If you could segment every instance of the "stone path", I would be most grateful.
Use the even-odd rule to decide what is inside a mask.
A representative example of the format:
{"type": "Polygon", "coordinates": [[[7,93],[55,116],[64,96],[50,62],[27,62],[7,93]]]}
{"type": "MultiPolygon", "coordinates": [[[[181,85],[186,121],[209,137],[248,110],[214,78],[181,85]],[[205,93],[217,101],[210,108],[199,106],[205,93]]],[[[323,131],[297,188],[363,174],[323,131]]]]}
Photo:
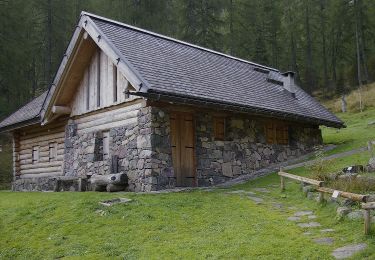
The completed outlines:
{"type": "Polygon", "coordinates": [[[332,252],[332,256],[333,256],[337,259],[343,259],[348,258],[352,256],[356,253],[363,250],[367,247],[367,244],[363,243],[359,244],[348,245],[340,248],[338,248],[332,252]]]}
{"type": "Polygon", "coordinates": [[[325,237],[321,238],[317,238],[313,239],[314,242],[318,244],[325,245],[332,245],[334,243],[334,239],[332,238],[325,237]]]}

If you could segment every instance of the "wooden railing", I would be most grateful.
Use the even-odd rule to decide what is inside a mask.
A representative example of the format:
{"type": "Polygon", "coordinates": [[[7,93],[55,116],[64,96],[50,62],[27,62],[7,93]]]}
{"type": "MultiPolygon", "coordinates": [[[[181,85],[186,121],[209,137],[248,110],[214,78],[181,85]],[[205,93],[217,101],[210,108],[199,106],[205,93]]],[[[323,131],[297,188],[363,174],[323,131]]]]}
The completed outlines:
{"type": "Polygon", "coordinates": [[[292,174],[284,172],[281,167],[278,173],[280,177],[280,185],[281,191],[285,191],[285,178],[287,178],[301,182],[301,184],[308,184],[316,186],[316,189],[319,193],[319,202],[324,202],[324,194],[326,193],[331,194],[335,194],[338,198],[338,196],[349,199],[353,201],[362,202],[362,209],[364,209],[364,219],[365,233],[366,235],[370,233],[371,219],[370,211],[375,209],[375,202],[367,202],[369,196],[360,194],[331,189],[331,188],[324,187],[324,182],[292,174]]]}

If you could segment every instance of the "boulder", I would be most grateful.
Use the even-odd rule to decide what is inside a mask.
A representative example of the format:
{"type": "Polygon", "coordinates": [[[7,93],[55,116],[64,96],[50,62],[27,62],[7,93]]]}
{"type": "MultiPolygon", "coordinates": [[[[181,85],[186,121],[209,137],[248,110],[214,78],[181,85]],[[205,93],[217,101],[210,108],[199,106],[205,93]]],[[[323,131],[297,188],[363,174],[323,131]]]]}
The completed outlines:
{"type": "Polygon", "coordinates": [[[356,210],[354,211],[349,213],[347,216],[350,220],[359,220],[363,219],[363,211],[361,210],[356,210]]]}
{"type": "Polygon", "coordinates": [[[340,218],[345,216],[351,212],[351,208],[346,206],[342,207],[338,207],[336,213],[337,211],[337,216],[340,217],[340,218]]]}

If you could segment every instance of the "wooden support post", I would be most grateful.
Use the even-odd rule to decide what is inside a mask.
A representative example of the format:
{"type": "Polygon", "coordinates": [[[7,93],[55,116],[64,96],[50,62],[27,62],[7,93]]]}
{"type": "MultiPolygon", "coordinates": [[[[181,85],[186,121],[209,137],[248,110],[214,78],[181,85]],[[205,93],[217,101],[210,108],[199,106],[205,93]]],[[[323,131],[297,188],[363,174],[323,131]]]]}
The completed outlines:
{"type": "Polygon", "coordinates": [[[364,213],[364,229],[365,235],[366,235],[370,234],[371,224],[371,218],[370,209],[367,209],[363,211],[364,213]]]}
{"type": "Polygon", "coordinates": [[[323,203],[324,201],[324,192],[321,192],[320,190],[319,194],[319,198],[318,196],[319,202],[319,203],[323,203]]]}
{"type": "MultiPolygon", "coordinates": [[[[280,176],[280,185],[281,191],[285,191],[285,180],[283,176],[280,176]]],[[[284,169],[280,168],[280,172],[282,172],[282,170],[284,169]]]]}
{"type": "Polygon", "coordinates": [[[81,192],[82,192],[82,178],[79,178],[78,181],[78,191],[81,192]]]}

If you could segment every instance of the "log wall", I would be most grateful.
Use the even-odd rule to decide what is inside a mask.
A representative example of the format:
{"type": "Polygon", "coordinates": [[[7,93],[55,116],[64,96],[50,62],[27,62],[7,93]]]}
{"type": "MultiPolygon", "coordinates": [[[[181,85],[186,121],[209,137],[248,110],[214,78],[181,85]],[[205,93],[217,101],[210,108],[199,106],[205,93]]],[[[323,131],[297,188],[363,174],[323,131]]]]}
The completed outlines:
{"type": "Polygon", "coordinates": [[[47,126],[43,126],[37,125],[28,127],[23,129],[19,132],[14,134],[14,145],[16,148],[13,156],[14,158],[14,171],[16,178],[27,178],[42,177],[62,175],[62,171],[64,154],[64,146],[65,126],[68,120],[64,119],[63,120],[59,120],[47,126]],[[50,144],[56,143],[56,158],[50,158],[50,144]],[[39,160],[33,162],[33,147],[39,147],[39,160]]]}

